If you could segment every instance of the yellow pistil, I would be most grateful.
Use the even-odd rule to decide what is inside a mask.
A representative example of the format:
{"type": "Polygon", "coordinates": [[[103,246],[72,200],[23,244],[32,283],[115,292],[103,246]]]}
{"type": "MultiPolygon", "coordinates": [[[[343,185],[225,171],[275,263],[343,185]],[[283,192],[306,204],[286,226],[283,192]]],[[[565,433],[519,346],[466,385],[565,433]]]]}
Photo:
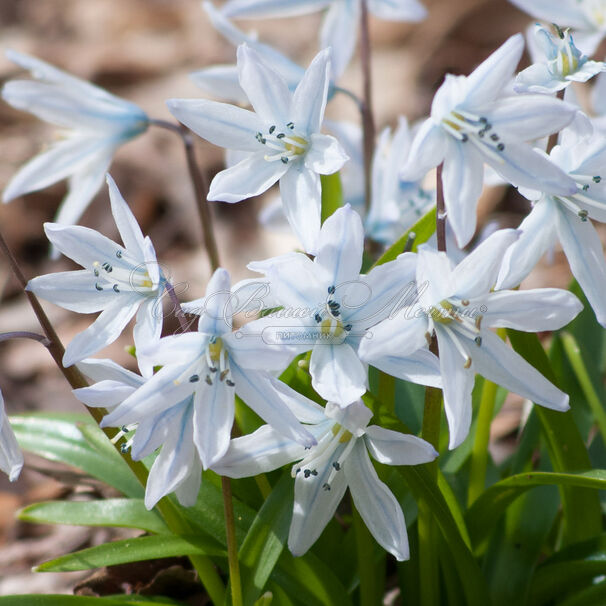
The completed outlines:
{"type": "Polygon", "coordinates": [[[220,357],[223,346],[222,340],[218,337],[215,342],[208,345],[208,348],[211,360],[216,363],[220,362],[220,357]]]}
{"type": "Polygon", "coordinates": [[[305,139],[297,135],[288,136],[290,140],[292,140],[301,145],[297,145],[294,143],[285,143],[284,147],[287,151],[291,152],[296,155],[301,155],[305,153],[307,149],[308,143],[305,139]]]}

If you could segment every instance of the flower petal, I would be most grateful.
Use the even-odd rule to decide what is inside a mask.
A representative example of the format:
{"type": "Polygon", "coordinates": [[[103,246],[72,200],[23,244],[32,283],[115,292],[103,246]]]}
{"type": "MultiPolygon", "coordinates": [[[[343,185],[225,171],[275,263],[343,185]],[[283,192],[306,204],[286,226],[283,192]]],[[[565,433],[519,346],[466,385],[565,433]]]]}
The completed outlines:
{"type": "Polygon", "coordinates": [[[417,181],[423,178],[431,168],[438,166],[444,160],[446,147],[446,142],[449,137],[431,118],[425,121],[419,129],[412,143],[407,161],[401,171],[400,178],[406,181],[417,181]]]}
{"type": "Polygon", "coordinates": [[[343,466],[343,470],[348,482],[354,503],[367,527],[377,542],[400,561],[406,560],[410,557],[406,527],[401,507],[387,485],[380,481],[376,472],[370,460],[363,440],[358,440],[343,466]]]}
{"type": "Polygon", "coordinates": [[[223,6],[222,13],[228,17],[237,17],[242,18],[246,17],[255,18],[259,18],[285,16],[294,16],[314,12],[323,8],[329,4],[332,0],[290,0],[286,3],[282,0],[230,0],[223,6]]]}
{"type": "Polygon", "coordinates": [[[198,332],[210,335],[219,336],[231,331],[232,325],[232,306],[231,279],[228,271],[223,268],[217,268],[208,283],[204,300],[204,308],[199,310],[199,315],[198,332]]]}
{"type": "Polygon", "coordinates": [[[405,309],[396,317],[385,320],[368,331],[365,338],[361,341],[358,351],[360,358],[366,362],[375,365],[375,361],[387,356],[395,356],[399,358],[407,357],[427,345],[425,335],[428,329],[428,322],[425,315],[409,315],[405,309]]]}
{"type": "Polygon", "coordinates": [[[331,136],[318,133],[311,134],[311,145],[306,154],[304,161],[306,168],[323,175],[332,174],[340,170],[345,163],[349,159],[347,155],[337,139],[331,136]]]}
{"type": "Polygon", "coordinates": [[[218,65],[198,70],[189,74],[190,80],[203,91],[207,94],[230,102],[244,105],[248,103],[248,98],[239,83],[238,68],[234,63],[230,65],[218,65]]]}
{"type": "Polygon", "coordinates": [[[110,359],[97,359],[91,358],[80,361],[77,366],[80,371],[89,379],[94,382],[98,382],[108,380],[119,382],[136,388],[142,385],[146,381],[143,377],[131,371],[124,368],[110,359]]]}
{"type": "Polygon", "coordinates": [[[396,21],[417,22],[425,19],[427,15],[427,11],[423,5],[417,0],[369,0],[369,11],[376,17],[387,20],[396,21]]]}
{"type": "Polygon", "coordinates": [[[442,388],[442,381],[440,367],[438,358],[426,349],[420,349],[415,352],[406,356],[400,355],[386,355],[376,358],[372,358],[371,365],[388,374],[403,380],[423,385],[442,388]]]}
{"type": "Polygon", "coordinates": [[[75,389],[71,391],[79,401],[90,407],[95,407],[112,408],[120,404],[136,390],[138,386],[129,385],[119,381],[109,379],[97,382],[93,386],[75,389]]]}
{"type": "Polygon", "coordinates": [[[381,463],[391,465],[415,465],[433,461],[439,454],[432,445],[426,441],[411,434],[406,434],[374,425],[366,428],[365,440],[369,453],[373,458],[381,463]]]}
{"type": "Polygon", "coordinates": [[[8,475],[11,482],[15,481],[19,476],[24,463],[23,457],[5,411],[4,400],[0,391],[0,468],[8,475]]]}
{"type": "Polygon", "coordinates": [[[139,258],[143,259],[145,255],[144,248],[144,237],[140,227],[132,212],[125,201],[112,177],[108,174],[106,177],[109,192],[112,214],[117,227],[125,247],[129,252],[139,258]]]}
{"type": "Polygon", "coordinates": [[[343,1],[332,2],[324,17],[320,34],[320,48],[332,48],[331,63],[331,76],[333,80],[338,80],[349,64],[355,50],[359,20],[360,6],[359,0],[341,0],[343,1]]]}

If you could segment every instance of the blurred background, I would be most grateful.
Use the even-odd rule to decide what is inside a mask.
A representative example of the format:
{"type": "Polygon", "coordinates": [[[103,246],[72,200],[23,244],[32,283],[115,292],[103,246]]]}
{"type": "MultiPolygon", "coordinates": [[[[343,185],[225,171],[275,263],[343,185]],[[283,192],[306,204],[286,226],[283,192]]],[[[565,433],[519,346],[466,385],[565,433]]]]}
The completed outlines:
{"type": "MultiPolygon", "coordinates": [[[[140,105],[151,117],[172,120],[163,102],[168,98],[203,96],[188,78],[188,73],[216,63],[235,63],[235,48],[213,30],[198,0],[0,0],[0,47],[27,52],[140,105]]],[[[524,30],[531,20],[504,0],[424,0],[430,14],[426,21],[416,25],[371,21],[374,110],[378,130],[387,125],[395,126],[398,114],[415,120],[427,115],[432,97],[446,72],[467,73],[512,34],[524,30]]],[[[64,552],[129,535],[123,530],[33,526],[15,520],[14,511],[30,502],[69,495],[110,494],[107,488],[47,462],[28,456],[20,480],[13,484],[0,475],[0,595],[15,593],[73,593],[92,595],[146,588],[151,594],[158,585],[174,582],[186,588],[185,571],[164,577],[153,563],[97,572],[91,581],[90,573],[32,574],[31,566],[64,552]]],[[[153,240],[159,258],[176,282],[189,285],[183,298],[202,296],[210,273],[181,142],[173,133],[155,128],[120,149],[110,171],[144,230],[153,240]]],[[[10,414],[35,410],[78,411],[82,410],[44,348],[29,340],[0,343],[0,385],[10,414]]],[[[28,277],[75,267],[66,259],[51,263],[42,224],[52,219],[66,190],[62,183],[0,207],[0,226],[28,277]]],[[[221,259],[235,280],[253,275],[245,269],[248,262],[292,250],[297,243],[289,234],[269,232],[258,225],[256,216],[268,199],[255,199],[232,205],[213,203],[221,259]]],[[[0,102],[0,187],[4,187],[17,169],[56,136],[53,128],[0,102]]],[[[262,41],[272,44],[305,66],[316,53],[320,14],[290,19],[238,22],[244,30],[256,29],[262,41]]],[[[0,259],[0,331],[40,330],[4,259],[0,259]]],[[[493,188],[484,194],[480,207],[480,224],[497,218],[503,226],[517,226],[528,207],[513,189],[493,188]]],[[[522,403],[512,399],[493,426],[493,451],[496,455],[516,433],[522,403]]],[[[91,204],[81,223],[117,239],[105,187],[91,204]]],[[[529,279],[529,286],[566,286],[570,278],[565,260],[557,251],[551,264],[544,263],[529,279]]],[[[73,314],[50,304],[43,304],[65,343],[91,323],[92,317],[73,314]]],[[[198,161],[210,178],[223,167],[223,151],[197,139],[198,161]]],[[[329,106],[326,116],[358,121],[357,109],[350,99],[337,97],[329,106]]],[[[134,361],[125,351],[131,332],[127,330],[121,339],[101,354],[132,367],[134,361]]],[[[357,56],[339,84],[361,94],[361,79],[357,56]]],[[[0,54],[0,81],[24,75],[0,54]]]]}

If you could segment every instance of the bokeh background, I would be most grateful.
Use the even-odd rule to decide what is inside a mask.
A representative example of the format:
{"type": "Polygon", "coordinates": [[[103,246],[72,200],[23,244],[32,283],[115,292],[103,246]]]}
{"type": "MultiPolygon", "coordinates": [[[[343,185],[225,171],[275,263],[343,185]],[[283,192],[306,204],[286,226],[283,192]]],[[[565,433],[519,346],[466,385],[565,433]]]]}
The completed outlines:
{"type": "MultiPolygon", "coordinates": [[[[202,96],[187,76],[192,71],[216,63],[235,63],[235,49],[213,30],[198,0],[0,0],[0,46],[30,53],[137,103],[154,118],[172,119],[164,104],[166,98],[202,96]]],[[[415,121],[427,114],[432,96],[447,72],[467,73],[512,34],[524,30],[531,20],[504,0],[424,0],[431,14],[425,22],[414,25],[371,21],[374,110],[378,129],[395,124],[400,113],[415,121]]],[[[65,552],[127,535],[127,531],[30,525],[15,519],[16,510],[30,502],[73,495],[77,498],[109,493],[107,488],[47,462],[29,456],[20,480],[13,484],[0,476],[0,593],[79,593],[92,595],[137,589],[153,593],[160,586],[177,585],[187,598],[188,574],[177,561],[138,565],[91,573],[32,574],[31,566],[65,552]]],[[[201,243],[201,229],[179,139],[169,132],[152,128],[146,135],[121,148],[110,171],[146,233],[151,236],[163,265],[168,268],[175,282],[188,284],[187,299],[202,295],[211,271],[201,243]]],[[[44,348],[34,342],[21,340],[0,344],[0,386],[11,414],[39,410],[76,411],[81,409],[44,348]]],[[[269,232],[258,225],[257,214],[268,199],[254,199],[234,205],[213,203],[222,263],[236,279],[250,276],[246,263],[291,250],[297,242],[287,234],[269,232]]],[[[67,259],[51,263],[41,224],[52,219],[66,188],[62,183],[0,207],[0,226],[28,277],[75,267],[67,259]]],[[[4,187],[16,170],[56,135],[53,128],[0,102],[0,187],[4,187]]],[[[238,22],[243,28],[257,30],[261,38],[306,65],[316,53],[320,14],[290,19],[238,22]]],[[[0,331],[40,330],[4,259],[0,259],[0,331]]],[[[480,223],[497,219],[504,226],[517,226],[528,207],[514,190],[501,187],[486,191],[480,206],[480,223]]],[[[521,402],[513,396],[493,425],[492,449],[497,458],[514,441],[521,414],[521,402]]],[[[566,286],[570,276],[563,256],[558,251],[529,278],[528,285],[566,286]]],[[[87,211],[81,223],[117,238],[105,188],[87,211]]],[[[91,319],[44,304],[64,343],[90,324],[91,319]]],[[[210,177],[223,167],[223,151],[197,139],[198,161],[210,177]]],[[[328,117],[358,121],[357,109],[348,98],[337,98],[329,106],[328,117]]],[[[125,337],[102,353],[132,367],[134,361],[124,350],[131,336],[127,330],[125,337]]],[[[357,56],[340,84],[359,94],[362,86],[357,56]]],[[[21,74],[2,54],[0,58],[0,80],[5,81],[21,74]]]]}

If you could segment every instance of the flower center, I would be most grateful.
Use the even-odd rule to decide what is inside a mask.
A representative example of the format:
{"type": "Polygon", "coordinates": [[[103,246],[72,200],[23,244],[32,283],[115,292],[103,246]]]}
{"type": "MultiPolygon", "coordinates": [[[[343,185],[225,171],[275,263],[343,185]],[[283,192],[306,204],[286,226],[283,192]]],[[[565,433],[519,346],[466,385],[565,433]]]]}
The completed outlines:
{"type": "Polygon", "coordinates": [[[295,132],[295,126],[293,122],[289,122],[283,131],[278,131],[275,125],[270,126],[267,133],[258,132],[255,137],[257,141],[268,148],[273,153],[268,153],[263,157],[267,162],[279,161],[287,165],[292,160],[305,154],[309,147],[309,143],[306,138],[295,132]]]}
{"type": "Polygon", "coordinates": [[[441,126],[450,134],[458,140],[464,143],[469,142],[479,148],[482,153],[490,156],[499,163],[504,163],[501,153],[505,150],[505,144],[500,140],[500,136],[496,133],[486,117],[476,115],[461,109],[457,109],[452,111],[441,120],[441,126]]]}
{"type": "Polygon", "coordinates": [[[574,175],[575,180],[579,189],[577,193],[570,196],[551,196],[558,201],[571,211],[579,216],[582,222],[587,221],[591,208],[603,210],[604,204],[591,198],[591,185],[600,183],[603,179],[599,174],[591,177],[587,176],[574,175]],[[590,208],[589,212],[586,207],[590,208]]]}
{"type": "Polygon", "coordinates": [[[213,336],[210,339],[201,356],[196,358],[193,363],[188,366],[174,382],[177,385],[186,380],[193,384],[203,380],[209,385],[213,385],[217,376],[220,382],[224,382],[232,388],[235,384],[230,377],[229,356],[221,338],[213,336]]]}
{"type": "Polygon", "coordinates": [[[134,291],[144,295],[151,295],[156,293],[160,285],[154,283],[150,276],[147,266],[143,263],[136,263],[134,260],[131,267],[125,267],[123,263],[132,264],[129,260],[125,258],[125,251],[116,250],[116,258],[121,260],[120,264],[114,265],[114,260],[95,261],[92,266],[92,270],[96,279],[95,288],[98,292],[111,288],[114,292],[119,293],[123,291],[134,291]]]}
{"type": "Polygon", "coordinates": [[[348,334],[352,329],[352,324],[344,323],[341,316],[341,304],[332,298],[336,290],[336,286],[329,286],[328,291],[329,296],[322,310],[315,314],[314,318],[320,329],[320,334],[323,338],[334,337],[342,341],[346,339],[348,334]]]}

